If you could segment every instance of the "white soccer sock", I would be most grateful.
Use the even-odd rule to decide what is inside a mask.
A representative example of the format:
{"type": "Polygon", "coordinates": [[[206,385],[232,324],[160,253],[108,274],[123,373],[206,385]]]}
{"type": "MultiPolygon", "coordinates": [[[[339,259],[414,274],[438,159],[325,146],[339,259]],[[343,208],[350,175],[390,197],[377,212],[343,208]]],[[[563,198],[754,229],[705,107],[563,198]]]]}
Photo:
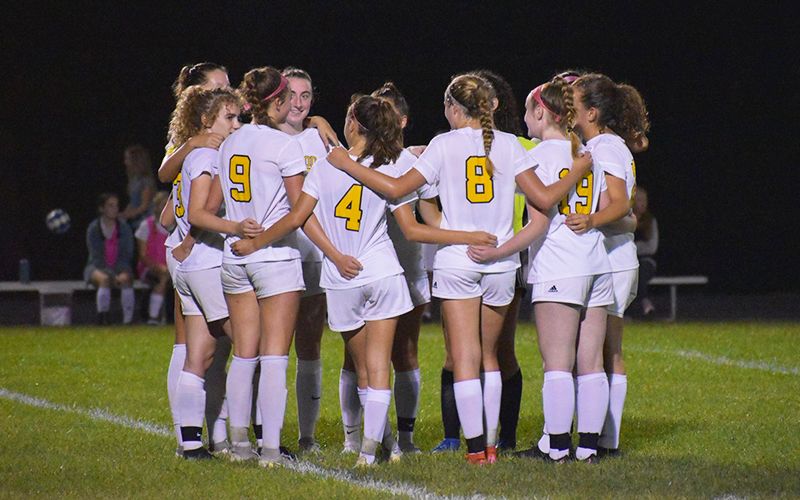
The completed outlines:
{"type": "Polygon", "coordinates": [[[110,308],[111,298],[111,289],[108,287],[98,287],[96,297],[96,301],[97,309],[98,313],[103,313],[108,312],[110,308]]]}
{"type": "Polygon", "coordinates": [[[484,372],[484,384],[483,388],[484,408],[486,419],[486,434],[487,446],[492,446],[496,445],[501,402],[502,386],[502,379],[500,371],[492,371],[488,372],[484,372]]]}
{"type": "Polygon", "coordinates": [[[365,407],[367,399],[367,394],[368,388],[363,389],[361,388],[357,388],[357,392],[359,400],[360,406],[361,404],[362,409],[365,407]]]}
{"type": "MultiPolygon", "coordinates": [[[[261,410],[260,400],[260,396],[257,395],[256,400],[255,425],[261,429],[261,436],[256,436],[257,447],[260,449],[263,445],[263,420],[261,410]]],[[[259,378],[260,381],[260,375],[259,378]]]]}
{"type": "Polygon", "coordinates": [[[160,317],[161,308],[164,300],[164,296],[162,294],[152,293],[151,292],[149,302],[149,318],[152,319],[158,320],[160,317]]]}
{"type": "Polygon", "coordinates": [[[132,321],[135,308],[135,292],[133,288],[123,288],[121,291],[121,299],[123,314],[123,324],[130,324],[132,321]]]}
{"type": "Polygon", "coordinates": [[[227,409],[226,411],[227,404],[224,398],[222,409],[219,416],[215,421],[213,427],[213,437],[214,443],[221,443],[227,441],[228,430],[227,425],[227,409]]]}
{"type": "MultiPolygon", "coordinates": [[[[545,419],[545,427],[550,436],[570,433],[575,407],[574,385],[572,373],[564,371],[549,371],[544,373],[544,380],[542,392],[543,406],[543,411],[545,419]]],[[[563,449],[555,449],[550,446],[549,453],[551,458],[557,460],[569,454],[569,448],[563,449]]],[[[548,439],[549,445],[553,442],[548,439]]]]}
{"type": "Polygon", "coordinates": [[[322,368],[321,359],[315,360],[305,360],[297,359],[296,392],[298,411],[298,416],[299,438],[309,437],[313,439],[315,431],[315,426],[320,414],[322,383],[322,368]]]}
{"type": "MultiPolygon", "coordinates": [[[[385,433],[385,426],[387,421],[389,405],[391,401],[391,390],[387,389],[383,390],[379,390],[368,387],[366,391],[365,399],[364,418],[364,441],[381,442],[385,433]]],[[[366,453],[374,456],[374,450],[369,450],[366,453]],[[373,451],[373,453],[368,452],[373,451]]]]}
{"type": "Polygon", "coordinates": [[[483,397],[480,379],[471,379],[454,383],[454,392],[458,414],[461,424],[463,433],[466,439],[474,438],[483,435],[483,397]]]}
{"type": "Polygon", "coordinates": [[[180,413],[178,401],[178,383],[179,377],[185,362],[186,354],[186,344],[174,344],[173,350],[168,369],[167,380],[168,397],[178,446],[182,445],[180,426],[180,413]]]}
{"type": "Polygon", "coordinates": [[[421,384],[421,380],[420,369],[411,371],[395,373],[394,388],[394,392],[396,412],[398,423],[398,434],[400,442],[406,444],[412,444],[413,440],[413,429],[418,412],[419,397],[421,384]]]}
{"type": "Polygon", "coordinates": [[[619,445],[620,428],[627,390],[627,376],[624,374],[617,374],[615,373],[610,375],[609,386],[609,406],[605,421],[599,442],[599,445],[608,449],[617,449],[619,445]]]}
{"type": "Polygon", "coordinates": [[[262,427],[263,439],[263,448],[267,450],[277,450],[280,445],[280,436],[284,421],[288,393],[286,379],[286,373],[288,365],[289,357],[278,355],[265,355],[260,357],[261,363],[261,373],[259,383],[259,400],[263,421],[262,427]]]}
{"type": "Polygon", "coordinates": [[[352,444],[357,445],[361,442],[359,432],[362,413],[362,409],[358,394],[357,383],[357,373],[342,369],[340,373],[339,388],[339,393],[340,405],[345,436],[345,444],[352,444]]]}
{"type": "Polygon", "coordinates": [[[182,433],[184,450],[193,450],[202,447],[202,431],[204,416],[206,393],[204,387],[204,379],[186,371],[180,373],[178,384],[178,401],[180,412],[180,418],[182,433]],[[193,428],[195,432],[188,432],[193,428]]]}
{"type": "MultiPolygon", "coordinates": [[[[609,388],[607,375],[602,372],[578,376],[577,417],[578,433],[599,435],[603,427],[608,410],[609,402],[609,388]]],[[[576,458],[582,460],[596,453],[595,449],[579,446],[576,450],[576,458]]]]}
{"type": "MultiPolygon", "coordinates": [[[[227,412],[231,428],[249,428],[251,414],[253,379],[255,371],[259,361],[258,357],[252,358],[240,358],[234,354],[228,371],[226,387],[227,412]]],[[[241,436],[241,432],[235,435],[241,436]]],[[[244,443],[231,443],[235,444],[246,444],[244,443]]]]}

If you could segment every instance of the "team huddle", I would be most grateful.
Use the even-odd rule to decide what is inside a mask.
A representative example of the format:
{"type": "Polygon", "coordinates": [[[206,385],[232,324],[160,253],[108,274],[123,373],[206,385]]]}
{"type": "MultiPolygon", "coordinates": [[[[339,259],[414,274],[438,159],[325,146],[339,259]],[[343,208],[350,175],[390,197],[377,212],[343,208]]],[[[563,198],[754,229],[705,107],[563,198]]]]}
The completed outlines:
{"type": "Polygon", "coordinates": [[[326,120],[308,116],[314,95],[311,77],[303,69],[266,67],[250,70],[236,90],[231,89],[225,67],[210,63],[184,67],[174,87],[177,104],[170,123],[169,144],[158,178],[173,184],[172,197],[161,216],[161,224],[173,231],[166,242],[168,267],[176,290],[176,339],[168,375],[168,388],[179,453],[189,460],[221,456],[273,466],[295,458],[280,442],[287,401],[287,371],[293,339],[297,356],[296,385],[300,452],[320,449],[314,435],[322,396],[321,339],[326,319],[331,330],[341,334],[345,347],[339,387],[345,453],[358,453],[356,466],[373,466],[378,456],[393,462],[420,449],[413,442],[421,380],[416,348],[423,314],[432,296],[440,299],[446,359],[440,378],[445,439],[433,451],[457,450],[464,434],[469,464],[495,463],[501,451],[514,451],[522,388],[522,374],[514,352],[514,331],[526,282],[531,286],[538,340],[544,364],[543,406],[545,427],[538,444],[515,455],[559,462],[574,459],[591,463],[617,453],[627,383],[622,356],[622,316],[636,293],[638,263],[633,237],[637,222],[631,211],[636,182],[632,153],[647,148],[648,115],[639,92],[599,74],[562,73],[531,91],[526,99],[524,121],[529,139],[524,138],[512,92],[503,78],[485,70],[454,76],[444,93],[444,112],[452,130],[434,137],[427,146],[403,147],[410,106],[391,82],[369,95],[355,95],[346,111],[344,134],[349,150],[342,148],[326,120]],[[387,414],[394,395],[397,435],[387,414]],[[579,445],[572,450],[573,420],[576,414],[579,445]],[[204,420],[209,433],[207,449],[202,443],[204,420]]]}

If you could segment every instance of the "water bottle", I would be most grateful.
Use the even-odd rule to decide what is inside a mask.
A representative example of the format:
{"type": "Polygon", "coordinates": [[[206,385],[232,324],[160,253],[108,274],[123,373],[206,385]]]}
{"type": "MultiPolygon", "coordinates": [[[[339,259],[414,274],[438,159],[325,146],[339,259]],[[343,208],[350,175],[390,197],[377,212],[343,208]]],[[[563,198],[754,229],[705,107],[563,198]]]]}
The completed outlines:
{"type": "Polygon", "coordinates": [[[28,259],[24,258],[19,261],[19,281],[22,283],[30,283],[30,263],[28,259]]]}

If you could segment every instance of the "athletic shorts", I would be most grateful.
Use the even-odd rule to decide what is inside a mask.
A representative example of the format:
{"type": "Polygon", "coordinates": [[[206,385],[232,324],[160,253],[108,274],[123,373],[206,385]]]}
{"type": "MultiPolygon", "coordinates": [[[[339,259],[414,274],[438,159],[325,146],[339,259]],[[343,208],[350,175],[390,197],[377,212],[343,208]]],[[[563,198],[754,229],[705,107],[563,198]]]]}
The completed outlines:
{"type": "Polygon", "coordinates": [[[224,295],[220,275],[220,266],[214,268],[196,271],[176,271],[175,287],[179,295],[184,316],[198,316],[203,315],[208,323],[229,317],[227,305],[224,295]]]}
{"type": "Polygon", "coordinates": [[[224,293],[233,295],[254,291],[258,299],[266,298],[284,293],[306,290],[303,279],[302,265],[300,259],[291,259],[293,260],[261,262],[242,264],[229,264],[223,263],[222,270],[222,285],[224,293]]]}
{"type": "Polygon", "coordinates": [[[416,279],[406,279],[413,305],[415,308],[421,305],[429,303],[431,299],[430,284],[427,275],[424,275],[416,279]]]}
{"type": "Polygon", "coordinates": [[[166,261],[168,270],[174,287],[176,280],[176,275],[175,275],[179,262],[172,256],[172,248],[166,248],[166,261]]]}
{"type": "Polygon", "coordinates": [[[614,293],[611,272],[599,275],[568,278],[541,282],[533,284],[532,293],[532,302],[552,302],[576,305],[582,307],[605,307],[614,303],[614,293]]]}
{"type": "Polygon", "coordinates": [[[432,296],[443,299],[466,299],[478,297],[482,297],[485,305],[497,307],[504,306],[512,302],[515,291],[516,270],[499,273],[483,273],[475,271],[448,269],[435,269],[433,275],[432,296]]]}
{"type": "Polygon", "coordinates": [[[338,332],[347,332],[355,330],[364,325],[366,321],[376,321],[398,317],[412,310],[413,306],[406,281],[403,274],[398,274],[364,285],[348,289],[327,289],[326,293],[328,313],[328,322],[331,330],[338,332]]]}
{"type": "Polygon", "coordinates": [[[322,269],[322,262],[304,261],[302,264],[303,278],[305,286],[305,290],[300,296],[304,298],[326,293],[324,289],[320,287],[320,281],[322,269]]]}
{"type": "Polygon", "coordinates": [[[627,308],[637,296],[638,288],[638,268],[633,270],[621,271],[611,273],[613,281],[614,295],[614,303],[607,307],[607,314],[620,318],[624,317],[624,313],[627,308]]]}

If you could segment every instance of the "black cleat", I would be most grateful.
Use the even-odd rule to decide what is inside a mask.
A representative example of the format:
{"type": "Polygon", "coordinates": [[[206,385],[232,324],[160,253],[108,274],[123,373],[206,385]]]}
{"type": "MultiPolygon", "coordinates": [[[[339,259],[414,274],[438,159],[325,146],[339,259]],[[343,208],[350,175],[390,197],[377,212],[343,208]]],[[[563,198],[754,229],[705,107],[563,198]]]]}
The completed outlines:
{"type": "Polygon", "coordinates": [[[196,461],[205,460],[212,460],[216,459],[205,447],[201,447],[193,450],[184,450],[183,455],[184,459],[189,460],[198,460],[196,461]]]}
{"type": "Polygon", "coordinates": [[[290,461],[297,461],[297,455],[293,452],[284,446],[282,444],[279,448],[280,453],[283,458],[290,461]]]}
{"type": "Polygon", "coordinates": [[[551,460],[548,454],[546,454],[540,450],[538,446],[534,445],[532,448],[513,453],[513,456],[517,458],[534,459],[536,460],[549,461],[551,460]]]}
{"type": "Polygon", "coordinates": [[[618,448],[606,448],[598,445],[597,450],[597,457],[601,459],[608,458],[617,458],[621,456],[620,452],[618,448]]]}
{"type": "Polygon", "coordinates": [[[498,453],[513,453],[516,448],[516,441],[507,441],[502,439],[497,440],[496,446],[498,453]]]}

